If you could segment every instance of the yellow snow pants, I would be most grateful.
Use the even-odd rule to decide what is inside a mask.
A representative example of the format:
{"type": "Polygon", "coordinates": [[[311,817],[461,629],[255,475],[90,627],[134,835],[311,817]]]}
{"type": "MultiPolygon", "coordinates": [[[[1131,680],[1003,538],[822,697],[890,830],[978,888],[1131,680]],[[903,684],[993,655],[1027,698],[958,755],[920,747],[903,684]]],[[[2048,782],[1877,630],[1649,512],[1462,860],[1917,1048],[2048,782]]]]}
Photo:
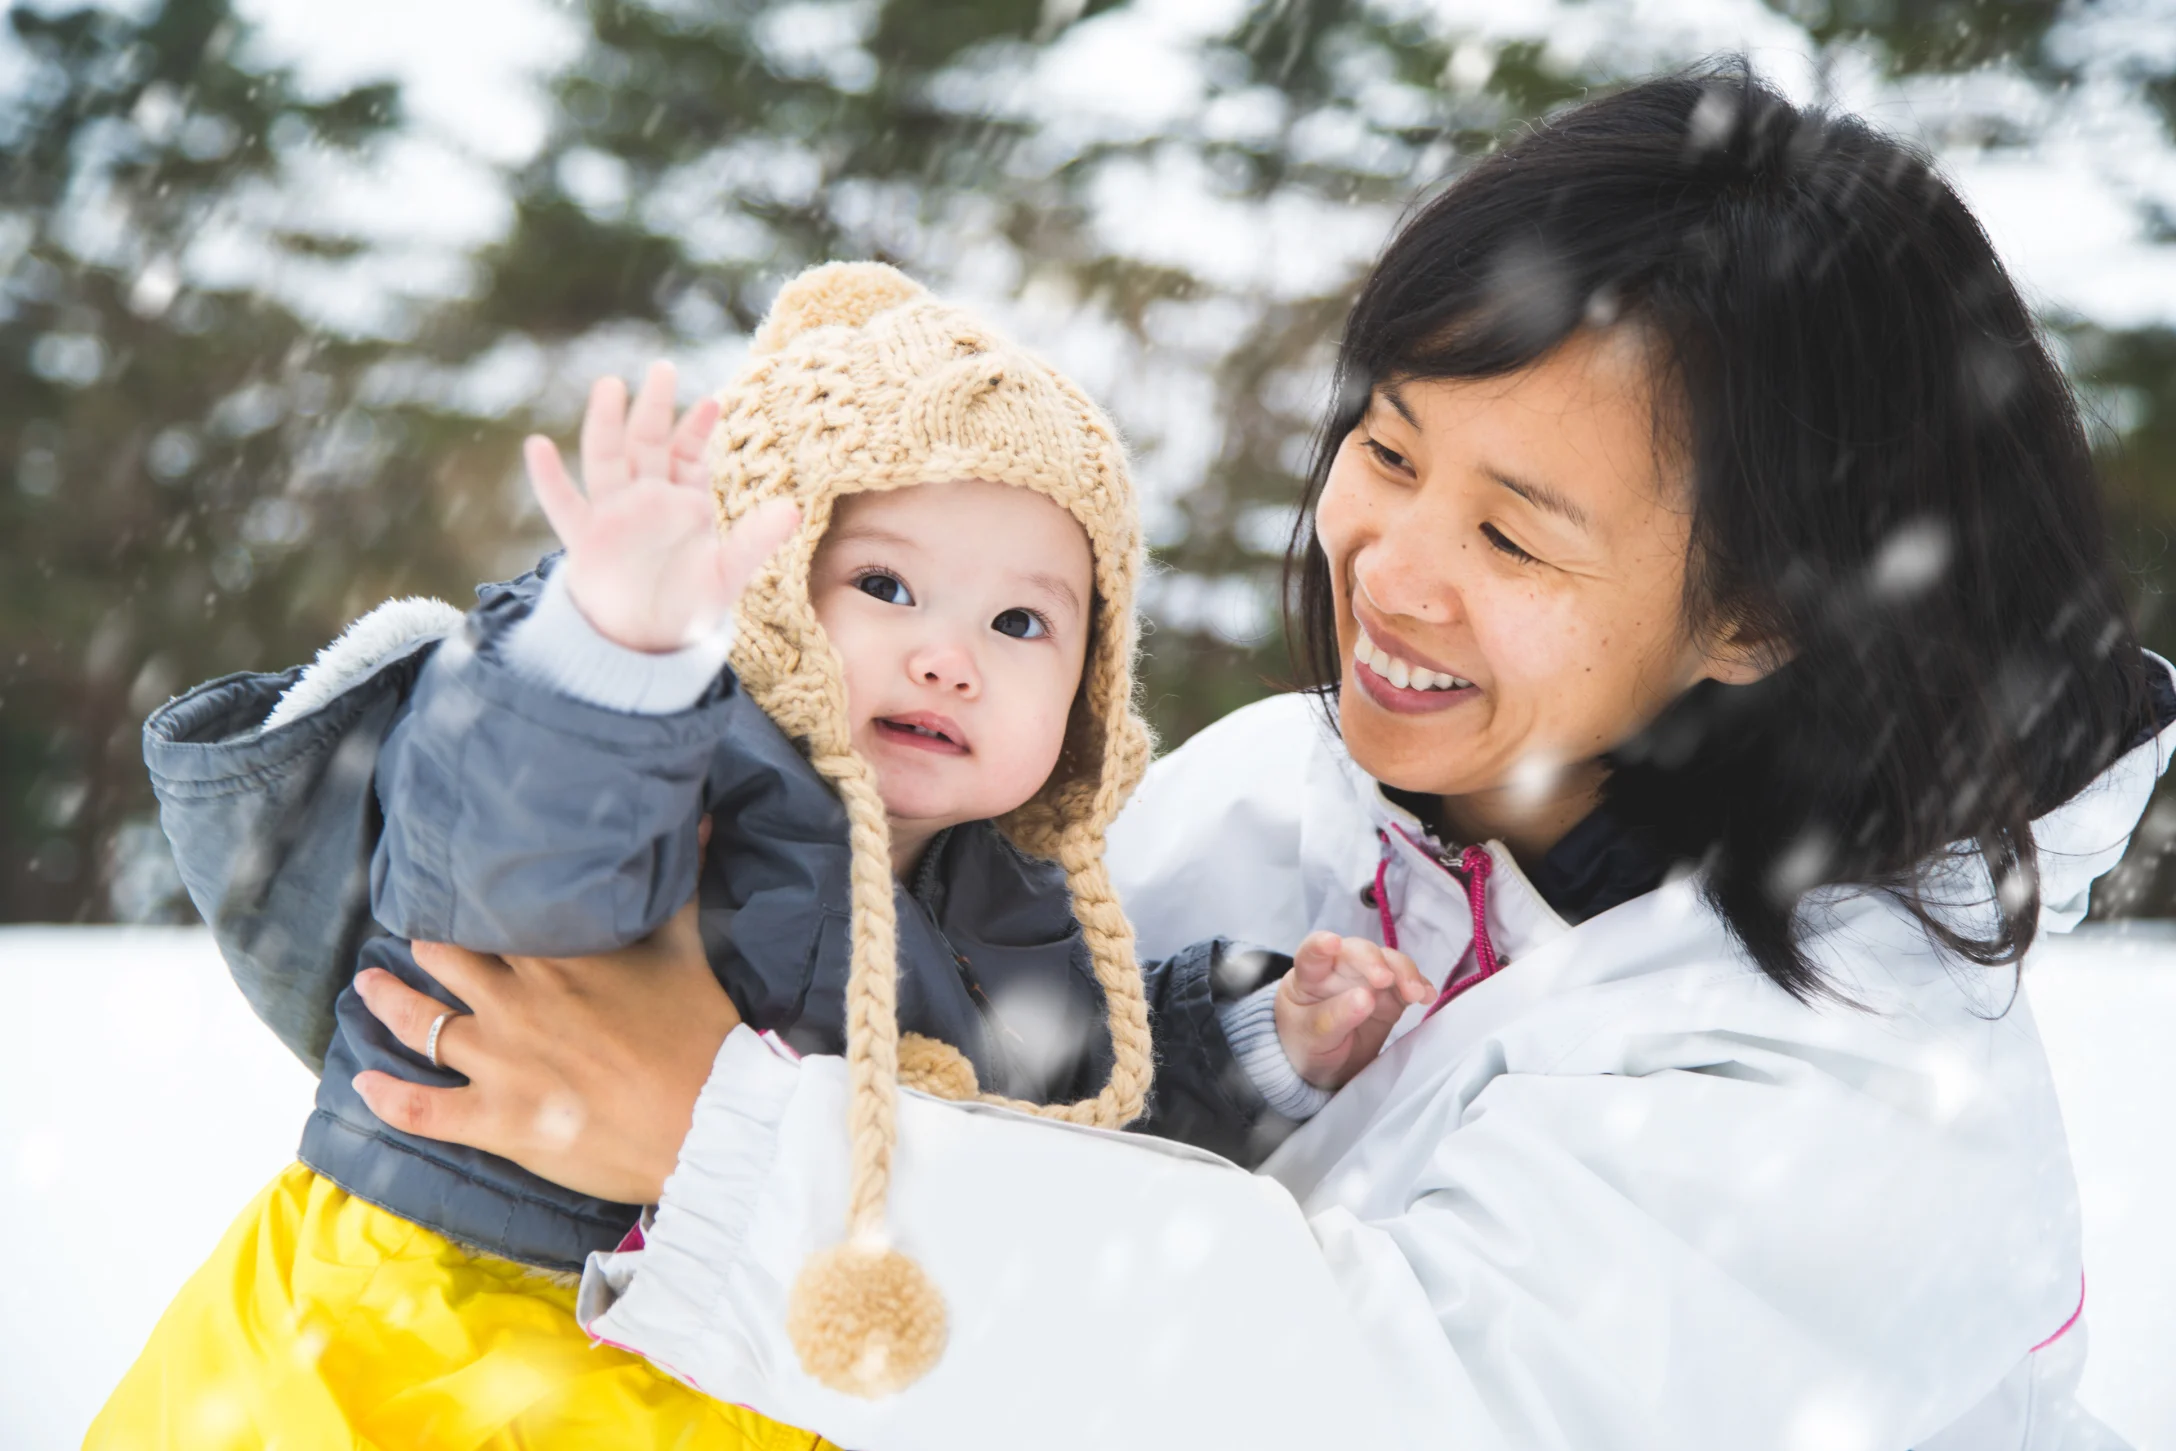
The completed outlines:
{"type": "Polygon", "coordinates": [[[480,1256],[361,1200],[297,1163],[286,1170],[237,1218],[210,1259],[185,1284],[88,1433],[85,1451],[343,1451],[527,1451],[531,1448],[753,1448],[758,1451],[812,1451],[828,1442],[688,1389],[630,1353],[592,1344],[573,1317],[574,1287],[506,1261],[480,1256]]]}

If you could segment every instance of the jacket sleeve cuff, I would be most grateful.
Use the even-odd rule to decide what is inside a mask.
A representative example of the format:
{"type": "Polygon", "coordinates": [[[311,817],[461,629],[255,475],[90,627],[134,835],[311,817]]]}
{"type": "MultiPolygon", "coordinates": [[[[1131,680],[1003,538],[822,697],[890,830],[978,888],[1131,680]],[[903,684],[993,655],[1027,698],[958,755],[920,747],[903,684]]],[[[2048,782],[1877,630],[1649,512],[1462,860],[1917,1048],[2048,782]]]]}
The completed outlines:
{"type": "Polygon", "coordinates": [[[646,1216],[639,1248],[589,1255],[577,1300],[577,1319],[594,1340],[637,1351],[686,1379],[700,1345],[717,1332],[717,1307],[728,1298],[728,1284],[742,1264],[748,1228],[778,1153],[779,1128],[799,1081],[799,1069],[765,1044],[759,1035],[742,1024],[728,1035],[697,1103],[690,1130],[653,1216],[646,1216]]]}
{"type": "Polygon", "coordinates": [[[1329,1100],[1331,1093],[1302,1079],[1293,1067],[1278,1036],[1274,1016],[1275,996],[1280,983],[1273,981],[1236,1000],[1216,1005],[1217,1019],[1236,1060],[1271,1110],[1289,1119],[1304,1120],[1316,1114],[1329,1100]]]}
{"type": "Polygon", "coordinates": [[[572,598],[562,568],[550,574],[532,612],[513,624],[497,647],[502,658],[517,675],[585,703],[630,714],[669,715],[693,707],[723,670],[735,637],[735,622],[730,614],[718,629],[678,651],[653,653],[629,649],[605,637],[589,622],[572,598]]]}

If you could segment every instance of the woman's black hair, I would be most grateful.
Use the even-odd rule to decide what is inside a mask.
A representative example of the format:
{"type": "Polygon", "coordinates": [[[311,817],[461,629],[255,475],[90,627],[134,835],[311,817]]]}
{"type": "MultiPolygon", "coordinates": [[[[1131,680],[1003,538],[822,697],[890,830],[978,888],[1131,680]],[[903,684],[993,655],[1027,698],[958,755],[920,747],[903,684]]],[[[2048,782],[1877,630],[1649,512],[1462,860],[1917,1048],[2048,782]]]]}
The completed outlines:
{"type": "Polygon", "coordinates": [[[1658,370],[1658,448],[1689,480],[1693,508],[1684,613],[1690,630],[1727,622],[1789,657],[1759,685],[1697,685],[1608,757],[1607,808],[1674,858],[1705,863],[1704,891],[1760,969],[1801,1000],[1836,992],[1805,954],[1794,924],[1809,889],[1858,882],[1894,890],[1941,943],[1979,964],[2017,962],[2033,939],[2040,906],[2031,821],[2085,787],[2153,718],[2142,658],[2122,600],[2093,464],[2074,398],[1980,226],[1922,154],[1854,119],[1802,110],[1734,64],[1638,84],[1563,112],[1485,158],[1407,220],[1366,280],[1346,327],[1291,562],[1297,618],[1288,626],[1303,673],[1330,692],[1342,673],[1328,564],[1312,532],[1312,510],[1337,452],[1383,381],[1500,376],[1537,362],[1578,329],[1618,321],[1640,328],[1658,370]],[[1995,915],[1953,913],[1956,891],[1934,885],[1957,842],[1984,859],[1995,915]]]}

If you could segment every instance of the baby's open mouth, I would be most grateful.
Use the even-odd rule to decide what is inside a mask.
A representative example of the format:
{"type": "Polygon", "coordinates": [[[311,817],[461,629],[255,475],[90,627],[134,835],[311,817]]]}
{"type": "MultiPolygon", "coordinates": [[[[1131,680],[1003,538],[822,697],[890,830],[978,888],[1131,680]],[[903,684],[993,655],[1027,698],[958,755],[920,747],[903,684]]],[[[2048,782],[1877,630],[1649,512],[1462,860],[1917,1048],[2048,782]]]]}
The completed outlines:
{"type": "Polygon", "coordinates": [[[965,754],[968,750],[963,734],[955,723],[947,718],[927,713],[919,713],[876,719],[874,725],[883,736],[900,744],[941,753],[965,754]]]}

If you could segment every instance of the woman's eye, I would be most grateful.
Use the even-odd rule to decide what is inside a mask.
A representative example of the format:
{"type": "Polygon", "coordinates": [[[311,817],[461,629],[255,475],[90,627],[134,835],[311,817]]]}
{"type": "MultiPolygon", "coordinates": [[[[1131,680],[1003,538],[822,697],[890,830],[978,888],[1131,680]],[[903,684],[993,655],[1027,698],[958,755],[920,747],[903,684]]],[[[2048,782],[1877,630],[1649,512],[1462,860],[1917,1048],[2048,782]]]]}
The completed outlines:
{"type": "Polygon", "coordinates": [[[873,571],[862,575],[855,582],[856,587],[866,594],[883,602],[905,606],[913,603],[912,597],[903,581],[896,576],[882,571],[873,571]]]}
{"type": "Polygon", "coordinates": [[[1000,613],[992,622],[992,628],[1001,634],[1020,639],[1040,638],[1048,634],[1047,621],[1033,611],[1022,608],[1014,608],[1000,613]]]}
{"type": "Polygon", "coordinates": [[[1518,545],[1491,525],[1483,523],[1480,528],[1494,548],[1522,563],[1537,562],[1536,557],[1518,545]]]}
{"type": "Polygon", "coordinates": [[[1363,446],[1371,452],[1379,463],[1394,471],[1409,471],[1410,465],[1404,456],[1372,439],[1363,440],[1363,446]]]}

